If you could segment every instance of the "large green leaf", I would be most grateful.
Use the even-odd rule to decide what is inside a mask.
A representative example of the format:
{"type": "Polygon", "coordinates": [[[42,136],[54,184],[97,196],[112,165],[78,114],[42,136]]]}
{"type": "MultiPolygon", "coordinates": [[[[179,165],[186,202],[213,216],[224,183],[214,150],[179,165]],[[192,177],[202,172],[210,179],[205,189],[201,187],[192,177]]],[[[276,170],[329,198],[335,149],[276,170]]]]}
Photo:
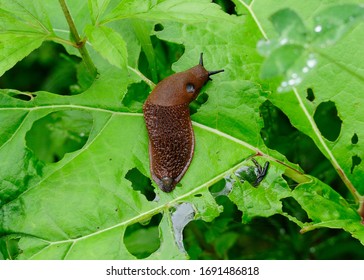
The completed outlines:
{"type": "MultiPolygon", "coordinates": [[[[364,243],[364,228],[352,200],[347,201],[331,187],[308,175],[296,165],[288,162],[284,155],[267,147],[261,134],[264,123],[259,111],[262,104],[269,100],[285,112],[294,126],[311,137],[319,148],[357,189],[363,177],[362,164],[353,165],[352,156],[363,157],[360,140],[364,137],[360,129],[362,121],[360,90],[362,86],[360,60],[353,54],[344,53],[349,43],[340,41],[332,46],[297,88],[290,92],[277,93],[275,82],[270,83],[261,79],[260,71],[263,61],[256,48],[259,41],[275,35],[268,19],[280,7],[300,11],[300,4],[290,0],[275,6],[274,1],[236,1],[238,16],[228,15],[210,1],[191,1],[175,0],[153,1],[128,0],[124,1],[88,1],[88,5],[68,3],[81,37],[86,33],[89,40],[86,44],[99,75],[87,90],[75,96],[59,96],[49,92],[35,92],[26,101],[18,97],[31,94],[12,90],[1,89],[0,101],[0,256],[4,258],[33,259],[134,259],[140,257],[152,259],[183,259],[188,257],[180,240],[184,226],[192,218],[209,222],[214,221],[224,209],[216,201],[216,196],[225,195],[243,212],[242,221],[246,223],[257,217],[267,217],[280,214],[307,230],[319,227],[342,228],[364,243]],[[133,87],[141,81],[154,85],[138,68],[138,60],[142,49],[146,55],[149,66],[154,67],[155,59],[152,49],[151,35],[156,35],[157,39],[184,45],[185,53],[173,66],[173,70],[182,71],[197,64],[200,52],[204,52],[204,65],[209,70],[225,69],[224,73],[214,76],[201,93],[207,100],[192,117],[196,140],[195,155],[187,173],[173,192],[165,193],[149,180],[148,139],[142,114],[133,112],[140,110],[141,102],[134,103],[131,109],[123,99],[126,94],[146,96],[149,89],[136,87],[144,92],[138,93],[133,87]],[[313,118],[319,104],[328,100],[334,101],[342,123],[340,136],[333,141],[324,139],[313,118]],[[271,162],[267,175],[256,189],[240,172],[258,171],[249,159],[254,155],[262,166],[267,161],[271,162]],[[281,201],[286,198],[296,199],[311,220],[303,222],[285,211],[281,201]],[[42,157],[42,153],[51,153],[59,143],[66,143],[54,162],[42,157]],[[218,195],[208,189],[217,182],[227,185],[218,195]],[[315,101],[306,100],[307,86],[313,89],[315,101]],[[184,219],[181,215],[179,205],[190,205],[184,219]],[[147,188],[156,195],[154,201],[144,193],[147,188]],[[293,191],[289,186],[288,179],[298,184],[293,191]],[[153,31],[154,24],[163,24],[159,31],[153,31]],[[350,81],[349,89],[343,81],[350,81]]],[[[40,45],[44,38],[70,45],[68,29],[56,0],[44,5],[42,1],[22,4],[19,10],[4,2],[6,13],[0,13],[0,19],[9,20],[15,30],[20,30],[23,38],[36,35],[40,39],[33,45],[24,43],[19,55],[6,48],[7,62],[0,62],[0,74],[40,45]],[[35,31],[25,27],[29,17],[36,20],[35,31]],[[49,31],[43,33],[38,30],[39,22],[49,31]]],[[[315,1],[308,1],[311,8],[302,10],[302,20],[297,19],[294,25],[302,31],[307,19],[318,7],[315,1]]],[[[352,47],[360,44],[361,30],[356,29],[346,37],[352,47]]],[[[281,56],[272,62],[281,73],[295,64],[287,63],[281,68],[278,62],[287,52],[283,51],[281,56]]],[[[281,21],[275,27],[303,40],[301,35],[285,29],[287,22],[281,21]]],[[[9,41],[17,37],[8,28],[1,35],[9,41]]]]}
{"type": "MultiPolygon", "coordinates": [[[[356,156],[362,159],[363,155],[360,151],[360,143],[352,143],[351,139],[355,134],[359,138],[363,137],[360,132],[364,114],[362,107],[363,99],[361,94],[363,87],[364,76],[360,66],[362,63],[361,59],[362,29],[363,23],[349,33],[354,23],[363,22],[364,11],[362,6],[353,4],[330,7],[321,5],[318,10],[317,3],[312,2],[301,10],[297,9],[304,18],[310,15],[315,22],[312,31],[319,24],[322,29],[316,31],[316,36],[314,42],[326,42],[330,40],[331,44],[346,35],[345,39],[333,46],[322,49],[313,49],[310,65],[318,67],[312,72],[308,72],[301,84],[286,94],[272,94],[270,100],[284,111],[290,119],[291,123],[313,139],[322,152],[332,163],[348,186],[355,186],[362,192],[363,190],[360,183],[363,172],[363,165],[354,165],[353,160],[356,156]],[[342,122],[338,135],[332,139],[325,139],[325,128],[318,127],[314,119],[318,107],[329,100],[334,102],[339,117],[342,122]],[[314,100],[309,101],[306,97],[308,88],[314,92],[314,100]],[[348,47],[357,50],[349,56],[348,47]],[[329,29],[334,25],[341,25],[340,29],[329,29]]],[[[261,6],[257,6],[256,10],[264,22],[264,16],[261,6]]],[[[337,3],[345,3],[345,1],[337,1],[337,3]]],[[[289,71],[294,67],[288,66],[289,71]]],[[[270,65],[266,65],[267,70],[270,65]]]]}

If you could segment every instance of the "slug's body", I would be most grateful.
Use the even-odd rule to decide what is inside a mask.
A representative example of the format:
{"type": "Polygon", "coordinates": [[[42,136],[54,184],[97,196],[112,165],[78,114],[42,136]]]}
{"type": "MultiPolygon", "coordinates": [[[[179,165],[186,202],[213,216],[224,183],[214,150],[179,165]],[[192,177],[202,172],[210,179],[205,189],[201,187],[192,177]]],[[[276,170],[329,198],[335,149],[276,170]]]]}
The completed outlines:
{"type": "Polygon", "coordinates": [[[186,71],[172,75],[161,81],[150,94],[143,107],[145,121],[149,137],[149,147],[150,167],[152,178],[163,191],[168,192],[172,191],[176,185],[182,178],[190,164],[194,153],[194,136],[189,111],[189,103],[195,100],[204,84],[209,80],[209,76],[220,72],[224,70],[208,72],[203,66],[202,55],[201,53],[200,64],[186,71]]]}

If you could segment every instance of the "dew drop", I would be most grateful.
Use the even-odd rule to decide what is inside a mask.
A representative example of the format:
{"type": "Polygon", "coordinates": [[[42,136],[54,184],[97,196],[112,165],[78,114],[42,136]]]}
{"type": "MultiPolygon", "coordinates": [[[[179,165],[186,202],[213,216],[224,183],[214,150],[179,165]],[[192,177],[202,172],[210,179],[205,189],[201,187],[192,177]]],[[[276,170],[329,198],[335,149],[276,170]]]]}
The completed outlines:
{"type": "Polygon", "coordinates": [[[314,58],[311,58],[307,60],[307,66],[310,68],[312,68],[316,66],[317,62],[318,61],[314,58]]]}
{"type": "Polygon", "coordinates": [[[292,86],[299,85],[297,84],[301,83],[302,79],[301,78],[297,76],[298,77],[293,78],[288,81],[288,85],[292,86]]]}
{"type": "Polygon", "coordinates": [[[278,92],[283,93],[281,92],[286,92],[288,87],[288,83],[287,81],[283,81],[278,88],[278,92]]]}
{"type": "Polygon", "coordinates": [[[263,48],[270,45],[270,41],[261,40],[259,41],[258,41],[257,46],[258,50],[260,48],[263,48]]]}
{"type": "Polygon", "coordinates": [[[318,33],[322,31],[322,26],[321,25],[317,25],[314,29],[314,31],[318,33]]]}
{"type": "Polygon", "coordinates": [[[282,45],[284,45],[288,43],[288,39],[286,38],[282,38],[279,43],[282,45]]]}
{"type": "Polygon", "coordinates": [[[288,85],[289,84],[285,81],[284,80],[281,84],[282,87],[287,87],[288,85]]]}
{"type": "Polygon", "coordinates": [[[308,73],[309,71],[309,69],[306,65],[304,68],[303,66],[302,72],[304,73],[308,73]]]}

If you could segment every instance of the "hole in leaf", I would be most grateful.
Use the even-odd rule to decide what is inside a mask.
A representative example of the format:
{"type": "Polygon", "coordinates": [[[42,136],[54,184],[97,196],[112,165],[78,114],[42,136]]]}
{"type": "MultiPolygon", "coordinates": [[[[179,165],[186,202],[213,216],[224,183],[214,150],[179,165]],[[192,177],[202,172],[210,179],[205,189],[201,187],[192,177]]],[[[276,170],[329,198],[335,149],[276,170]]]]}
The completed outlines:
{"type": "Polygon", "coordinates": [[[287,182],[288,187],[292,190],[294,190],[294,188],[298,186],[298,183],[289,177],[284,174],[282,174],[282,178],[287,182]]]}
{"type": "Polygon", "coordinates": [[[310,88],[308,88],[307,91],[307,97],[306,95],[307,100],[312,101],[310,102],[314,101],[315,98],[313,90],[310,88]]]}
{"type": "Polygon", "coordinates": [[[148,201],[152,201],[154,200],[156,195],[150,179],[142,174],[137,168],[132,168],[134,169],[129,170],[125,176],[125,178],[131,182],[132,183],[132,187],[135,191],[139,191],[140,192],[146,197],[148,201]]]}
{"type": "Polygon", "coordinates": [[[302,208],[300,204],[293,198],[292,197],[289,197],[281,199],[283,207],[282,206],[282,210],[290,215],[295,217],[299,220],[303,222],[305,222],[309,221],[307,214],[302,208]]]}
{"type": "Polygon", "coordinates": [[[222,10],[227,13],[231,15],[233,15],[231,14],[237,15],[236,8],[235,4],[230,0],[214,0],[212,1],[220,6],[221,6],[222,10]]]}
{"type": "Polygon", "coordinates": [[[135,83],[129,86],[127,92],[122,101],[122,104],[128,108],[130,112],[142,112],[142,107],[150,92],[150,88],[149,87],[145,82],[141,82],[139,83],[135,83]]]}
{"type": "Polygon", "coordinates": [[[81,62],[81,59],[73,55],[69,55],[62,45],[47,41],[42,44],[41,47],[35,50],[9,70],[0,78],[0,88],[8,88],[15,89],[26,92],[46,91],[62,95],[72,95],[80,93],[88,88],[92,83],[95,78],[86,78],[90,75],[81,62]]]}
{"type": "Polygon", "coordinates": [[[209,96],[204,92],[203,92],[198,95],[198,97],[194,101],[190,103],[190,115],[195,114],[200,108],[203,104],[207,102],[209,96]]]}
{"type": "Polygon", "coordinates": [[[224,190],[226,186],[226,180],[222,179],[224,180],[220,180],[216,183],[212,185],[209,189],[210,193],[213,194],[218,193],[224,190]]]}
{"type": "Polygon", "coordinates": [[[316,110],[314,115],[314,119],[316,123],[318,128],[323,136],[330,141],[335,141],[339,135],[341,130],[342,120],[339,118],[337,109],[335,103],[330,101],[320,103],[316,110]]]}
{"type": "Polygon", "coordinates": [[[3,260],[15,260],[22,251],[19,246],[20,237],[16,237],[8,236],[0,240],[0,259],[3,260]]]}
{"type": "Polygon", "coordinates": [[[91,114],[84,111],[72,110],[64,110],[60,111],[54,112],[34,122],[32,128],[26,133],[26,144],[35,154],[42,161],[50,163],[57,162],[63,158],[65,154],[81,149],[87,141],[93,124],[93,118],[91,114]]]}
{"type": "Polygon", "coordinates": [[[351,143],[353,144],[357,144],[358,142],[358,136],[355,132],[353,136],[351,139],[351,143]]]}
{"type": "Polygon", "coordinates": [[[154,31],[156,31],[156,32],[164,30],[164,26],[161,24],[156,24],[154,27],[154,31]]]}
{"type": "MultiPolygon", "coordinates": [[[[146,54],[144,50],[140,53],[138,64],[138,69],[147,77],[155,83],[156,83],[171,75],[175,72],[171,69],[171,65],[179,59],[183,55],[184,51],[184,46],[177,44],[161,40],[156,36],[151,36],[151,40],[153,48],[153,53],[146,54]]],[[[198,58],[196,58],[196,65],[198,61],[198,58]]]]}
{"type": "Polygon", "coordinates": [[[361,161],[361,158],[359,156],[355,155],[353,157],[352,155],[352,160],[351,173],[353,173],[355,167],[359,165],[360,165],[361,161]]]}
{"type": "MultiPolygon", "coordinates": [[[[265,101],[259,108],[262,117],[264,121],[264,126],[261,130],[261,136],[266,146],[279,152],[285,155],[290,162],[298,164],[305,172],[323,181],[327,184],[335,186],[335,189],[343,195],[346,195],[347,189],[331,164],[316,146],[312,139],[301,132],[291,125],[289,118],[278,108],[269,101],[265,101]]],[[[288,184],[292,187],[297,183],[287,179],[288,184]]]]}
{"type": "Polygon", "coordinates": [[[143,224],[139,223],[133,224],[128,226],[125,232],[124,237],[124,243],[128,251],[133,255],[139,259],[142,259],[148,257],[160,247],[159,229],[159,225],[162,218],[162,214],[157,214],[152,217],[148,222],[143,224]]]}
{"type": "Polygon", "coordinates": [[[238,254],[229,254],[233,247],[239,247],[239,253],[245,252],[239,244],[242,240],[243,236],[241,233],[246,226],[241,223],[242,212],[238,210],[236,205],[232,203],[227,196],[220,196],[216,198],[218,204],[223,206],[224,211],[216,218],[211,222],[207,222],[200,220],[194,220],[188,223],[183,232],[184,236],[184,245],[191,259],[232,259],[241,258],[238,254]]]}
{"type": "Polygon", "coordinates": [[[16,99],[18,99],[24,101],[28,101],[33,100],[36,96],[36,94],[29,93],[23,92],[25,93],[19,92],[13,92],[11,91],[7,94],[10,94],[8,95],[16,99]]]}

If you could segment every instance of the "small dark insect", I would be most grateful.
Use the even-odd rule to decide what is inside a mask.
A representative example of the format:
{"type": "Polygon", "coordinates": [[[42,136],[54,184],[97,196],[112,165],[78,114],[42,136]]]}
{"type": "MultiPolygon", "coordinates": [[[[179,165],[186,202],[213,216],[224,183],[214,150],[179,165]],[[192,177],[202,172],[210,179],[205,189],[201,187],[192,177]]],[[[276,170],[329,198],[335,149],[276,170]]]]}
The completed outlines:
{"type": "Polygon", "coordinates": [[[269,165],[269,161],[265,162],[264,167],[262,167],[253,157],[252,160],[254,164],[256,167],[256,173],[257,177],[255,181],[254,183],[253,181],[253,186],[256,187],[257,187],[264,178],[266,176],[269,165]]]}
{"type": "Polygon", "coordinates": [[[267,173],[269,166],[269,161],[265,162],[264,166],[262,167],[253,157],[252,160],[253,164],[254,162],[255,167],[251,166],[244,166],[236,170],[235,174],[239,180],[244,181],[248,181],[252,186],[257,187],[260,183],[265,177],[267,173]]]}
{"type": "Polygon", "coordinates": [[[162,191],[167,192],[171,192],[182,178],[191,163],[194,151],[194,136],[189,111],[189,103],[196,99],[202,87],[210,80],[210,76],[221,72],[225,70],[207,71],[203,65],[203,56],[201,52],[199,65],[183,72],[174,74],[159,82],[155,88],[151,93],[144,104],[143,111],[149,138],[149,147],[150,169],[152,177],[162,191]]]}

